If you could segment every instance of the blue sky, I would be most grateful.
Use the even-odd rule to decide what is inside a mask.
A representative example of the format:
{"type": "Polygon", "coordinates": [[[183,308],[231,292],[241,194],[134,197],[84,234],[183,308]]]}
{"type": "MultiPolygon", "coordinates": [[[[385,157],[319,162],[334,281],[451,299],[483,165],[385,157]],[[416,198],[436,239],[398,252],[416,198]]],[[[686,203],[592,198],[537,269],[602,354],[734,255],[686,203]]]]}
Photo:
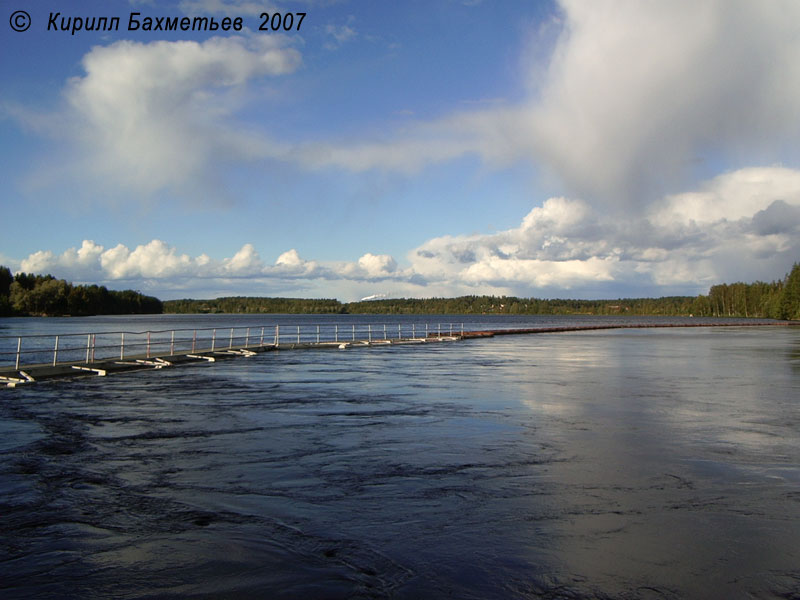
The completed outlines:
{"type": "Polygon", "coordinates": [[[252,295],[358,298],[371,295],[426,297],[484,293],[585,298],[705,293],[713,283],[780,279],[800,257],[800,110],[800,4],[790,0],[752,1],[408,1],[108,0],[76,3],[2,0],[0,27],[0,209],[0,265],[121,289],[132,288],[164,298],[252,295]],[[242,17],[242,32],[128,31],[130,13],[153,17],[242,17]],[[121,17],[118,31],[47,31],[51,12],[64,17],[121,17]],[[258,31],[262,12],[307,13],[300,29],[281,33],[258,31]],[[12,31],[10,15],[21,8],[31,15],[30,30],[12,31]]]}

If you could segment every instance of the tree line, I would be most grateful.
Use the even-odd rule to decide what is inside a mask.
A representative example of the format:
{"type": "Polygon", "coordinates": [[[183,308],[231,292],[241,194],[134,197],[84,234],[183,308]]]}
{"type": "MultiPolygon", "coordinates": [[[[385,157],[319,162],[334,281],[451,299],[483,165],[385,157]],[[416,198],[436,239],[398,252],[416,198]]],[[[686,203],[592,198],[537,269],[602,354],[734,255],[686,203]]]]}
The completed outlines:
{"type": "Polygon", "coordinates": [[[241,313],[256,314],[265,313],[288,314],[333,314],[346,312],[342,303],[334,299],[312,299],[265,297],[241,297],[237,296],[203,300],[185,299],[164,301],[164,312],[185,314],[208,313],[241,313]]]}
{"type": "Polygon", "coordinates": [[[163,306],[159,299],[131,290],[118,291],[110,290],[103,286],[91,285],[75,285],[62,279],[57,279],[51,275],[35,275],[22,272],[15,275],[6,267],[0,265],[0,316],[52,316],[67,315],[78,316],[120,314],[157,314],[162,312],[163,306]]]}
{"type": "Polygon", "coordinates": [[[787,319],[800,319],[800,264],[795,264],[792,270],[784,279],[770,283],[761,282],[712,285],[708,295],[628,299],[592,300],[519,298],[511,296],[470,295],[452,298],[405,298],[372,300],[344,303],[334,299],[315,300],[288,298],[230,297],[207,300],[182,299],[164,302],[164,311],[170,313],[286,313],[319,314],[524,314],[566,315],[575,314],[608,315],[624,314],[635,315],[742,317],[787,319]]]}
{"type": "Polygon", "coordinates": [[[452,298],[404,299],[391,299],[356,302],[345,304],[345,311],[350,313],[385,314],[499,314],[522,315],[571,315],[575,314],[612,315],[616,314],[677,316],[692,314],[696,299],[692,297],[672,297],[606,300],[543,299],[508,296],[473,296],[452,298]]]}
{"type": "Polygon", "coordinates": [[[761,317],[781,319],[800,319],[800,264],[795,264],[790,273],[782,280],[769,283],[759,282],[748,284],[739,282],[731,284],[721,284],[710,287],[708,296],[700,296],[704,313],[713,316],[730,316],[761,317]]]}
{"type": "Polygon", "coordinates": [[[767,283],[763,282],[723,284],[715,285],[710,288],[708,295],[606,300],[546,299],[486,296],[466,296],[455,298],[406,299],[390,299],[355,302],[344,305],[344,312],[353,313],[392,314],[527,314],[560,315],[578,314],[605,315],[625,314],[633,315],[733,317],[788,319],[800,320],[800,264],[795,264],[790,272],[784,279],[767,283]]]}
{"type": "Polygon", "coordinates": [[[800,264],[796,264],[781,281],[713,285],[707,295],[652,298],[591,300],[522,298],[510,296],[471,295],[452,298],[406,298],[373,300],[343,303],[335,299],[273,298],[267,297],[226,297],[206,300],[188,299],[162,301],[130,290],[114,291],[95,285],[74,285],[51,275],[12,274],[8,268],[0,266],[0,316],[19,315],[66,315],[178,313],[325,314],[465,314],[568,315],[572,314],[613,315],[622,314],[635,315],[741,317],[787,319],[800,319],[800,264]]]}

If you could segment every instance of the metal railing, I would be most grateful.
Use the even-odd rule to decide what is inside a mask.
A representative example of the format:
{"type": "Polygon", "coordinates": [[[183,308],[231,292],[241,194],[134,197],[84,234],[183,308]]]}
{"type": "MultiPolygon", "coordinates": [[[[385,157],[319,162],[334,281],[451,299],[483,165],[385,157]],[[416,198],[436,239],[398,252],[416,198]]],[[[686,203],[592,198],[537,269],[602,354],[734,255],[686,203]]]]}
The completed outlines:
{"type": "Polygon", "coordinates": [[[112,360],[121,361],[172,355],[211,352],[269,346],[340,344],[344,343],[423,339],[464,334],[464,324],[405,323],[401,324],[378,324],[270,325],[177,329],[137,332],[115,331],[107,332],[0,336],[0,367],[19,369],[24,366],[87,363],[112,360]]]}

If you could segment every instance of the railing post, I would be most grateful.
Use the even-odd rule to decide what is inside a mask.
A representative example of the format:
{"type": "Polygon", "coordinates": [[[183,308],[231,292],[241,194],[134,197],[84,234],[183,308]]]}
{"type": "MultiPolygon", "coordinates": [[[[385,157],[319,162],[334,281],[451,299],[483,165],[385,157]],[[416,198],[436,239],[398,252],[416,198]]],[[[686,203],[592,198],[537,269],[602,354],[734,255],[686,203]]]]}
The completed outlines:
{"type": "Polygon", "coordinates": [[[427,322],[425,325],[425,338],[427,339],[429,336],[429,325],[427,322]]]}
{"type": "Polygon", "coordinates": [[[401,339],[402,339],[401,325],[399,323],[398,325],[398,340],[401,339]]]}
{"type": "Polygon", "coordinates": [[[213,352],[215,350],[216,336],[216,328],[212,330],[212,344],[211,351],[213,352]]]}
{"type": "Polygon", "coordinates": [[[193,331],[192,346],[192,353],[194,353],[196,348],[196,342],[197,334],[196,330],[193,331]]]}
{"type": "Polygon", "coordinates": [[[231,328],[230,332],[229,345],[229,349],[231,349],[233,344],[234,328],[231,328]]]}
{"type": "Polygon", "coordinates": [[[355,324],[353,324],[352,327],[352,341],[355,341],[356,339],[355,324]]]}
{"type": "Polygon", "coordinates": [[[372,335],[371,324],[369,324],[368,327],[368,341],[372,342],[372,335]]]}
{"type": "Polygon", "coordinates": [[[335,341],[338,342],[339,334],[339,328],[338,324],[336,325],[335,326],[335,341]]]}
{"type": "Polygon", "coordinates": [[[245,348],[247,348],[249,345],[250,330],[249,326],[246,330],[245,348]]]}
{"type": "Polygon", "coordinates": [[[91,334],[87,334],[87,340],[86,353],[85,362],[88,363],[89,361],[90,350],[91,340],[91,334]]]}
{"type": "Polygon", "coordinates": [[[449,325],[449,333],[450,337],[452,337],[453,331],[453,326],[451,322],[449,325]]]}
{"type": "Polygon", "coordinates": [[[93,363],[95,362],[96,339],[96,334],[92,334],[92,341],[91,358],[90,362],[93,363]]]}
{"type": "Polygon", "coordinates": [[[264,333],[265,328],[261,326],[260,339],[259,345],[262,346],[263,346],[264,333]]]}
{"type": "Polygon", "coordinates": [[[463,338],[464,332],[464,325],[462,321],[461,326],[461,335],[463,338]]]}
{"type": "Polygon", "coordinates": [[[441,338],[441,323],[438,323],[437,326],[437,337],[441,338]]]}
{"type": "Polygon", "coordinates": [[[57,334],[55,337],[54,355],[53,358],[53,366],[56,366],[57,362],[57,358],[59,341],[59,337],[57,334]]]}
{"type": "Polygon", "coordinates": [[[300,341],[300,327],[298,324],[297,329],[297,340],[296,340],[299,345],[300,341]]]}
{"type": "Polygon", "coordinates": [[[147,330],[146,354],[146,358],[150,358],[151,350],[151,332],[147,330]]]}
{"type": "Polygon", "coordinates": [[[415,339],[416,337],[415,329],[415,325],[416,324],[412,323],[412,339],[415,339]]]}
{"type": "Polygon", "coordinates": [[[279,330],[280,326],[278,325],[276,325],[275,330],[275,346],[277,347],[279,344],[279,338],[280,334],[279,330]]]}
{"type": "Polygon", "coordinates": [[[21,344],[21,337],[18,337],[18,341],[17,348],[15,364],[15,370],[19,369],[20,360],[21,344]]]}
{"type": "Polygon", "coordinates": [[[320,342],[320,327],[318,324],[316,327],[316,343],[319,344],[320,342]]]}
{"type": "Polygon", "coordinates": [[[384,340],[388,339],[387,338],[387,328],[385,323],[383,326],[384,337],[383,335],[384,340]]]}
{"type": "Polygon", "coordinates": [[[175,332],[173,329],[171,332],[170,352],[171,355],[174,355],[174,344],[175,332]]]}
{"type": "Polygon", "coordinates": [[[124,337],[125,335],[123,331],[121,334],[120,355],[120,360],[124,360],[124,337]]]}

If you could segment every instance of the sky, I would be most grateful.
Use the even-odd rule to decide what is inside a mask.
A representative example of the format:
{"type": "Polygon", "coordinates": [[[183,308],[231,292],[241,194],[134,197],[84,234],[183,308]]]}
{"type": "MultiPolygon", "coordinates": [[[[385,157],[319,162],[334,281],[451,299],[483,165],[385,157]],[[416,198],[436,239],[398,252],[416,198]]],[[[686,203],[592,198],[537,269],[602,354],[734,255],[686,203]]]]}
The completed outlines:
{"type": "Polygon", "coordinates": [[[800,5],[796,0],[502,0],[294,0],[97,0],[78,3],[53,0],[0,0],[0,263],[12,269],[141,292],[166,299],[241,295],[357,299],[368,297],[449,297],[472,294],[585,299],[700,294],[716,283],[781,279],[800,258],[800,5]],[[137,21],[180,18],[241,19],[241,31],[169,31],[128,27],[132,13],[137,21]],[[265,14],[280,13],[280,30],[261,30],[265,14]],[[73,26],[119,16],[119,28],[73,26]],[[18,10],[27,11],[31,25],[24,29],[18,10]]]}

